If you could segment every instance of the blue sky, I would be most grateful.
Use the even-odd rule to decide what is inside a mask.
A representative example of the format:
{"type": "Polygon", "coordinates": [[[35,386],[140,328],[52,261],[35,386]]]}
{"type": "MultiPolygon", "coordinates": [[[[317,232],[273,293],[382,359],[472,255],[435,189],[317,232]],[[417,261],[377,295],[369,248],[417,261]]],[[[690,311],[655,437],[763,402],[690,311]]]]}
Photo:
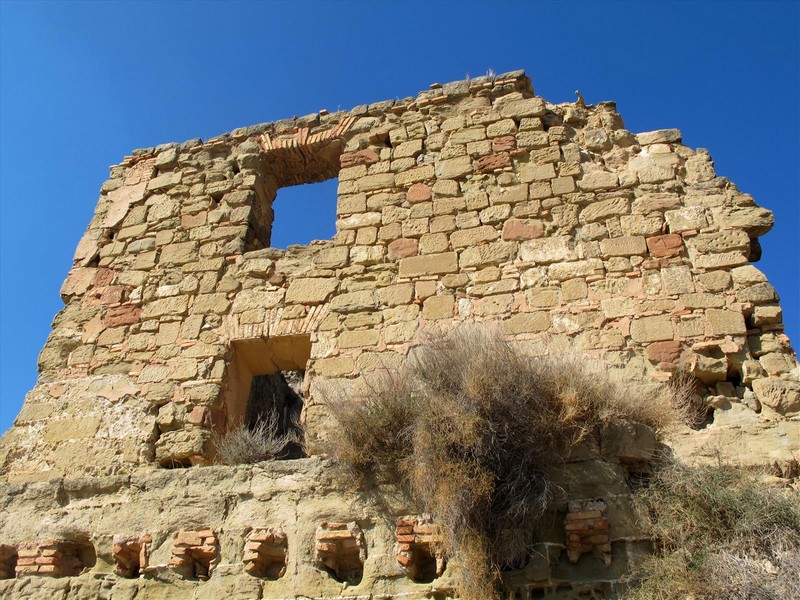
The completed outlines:
{"type": "MultiPolygon", "coordinates": [[[[795,2],[444,2],[124,2],[16,2],[0,0],[0,432],[9,427],[36,378],[36,358],[62,305],[58,293],[77,243],[89,221],[109,167],[135,148],[219,134],[240,126],[415,94],[433,83],[524,67],[538,94],[553,102],[572,101],[577,87],[589,102],[615,100],[629,130],[634,132],[673,127],[681,128],[686,145],[709,148],[719,175],[726,176],[776,215],[777,226],[761,240],[765,255],[759,265],[780,293],[788,335],[797,343],[800,338],[798,250],[800,189],[800,5],[795,2]]],[[[318,230],[283,229],[280,222],[291,222],[292,199],[283,193],[277,202],[276,245],[330,235],[336,193],[329,188],[302,204],[303,220],[318,230]]]]}

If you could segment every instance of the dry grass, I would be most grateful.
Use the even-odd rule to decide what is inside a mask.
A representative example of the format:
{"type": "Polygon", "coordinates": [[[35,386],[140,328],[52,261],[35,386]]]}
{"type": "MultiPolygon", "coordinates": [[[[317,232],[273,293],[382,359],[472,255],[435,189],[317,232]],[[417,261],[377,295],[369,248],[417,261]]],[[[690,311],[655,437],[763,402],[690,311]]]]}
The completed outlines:
{"type": "Polygon", "coordinates": [[[361,399],[330,397],[326,403],[340,425],[340,435],[333,439],[330,451],[339,461],[361,476],[382,475],[398,479],[425,511],[433,513],[442,529],[447,553],[459,557],[463,565],[459,593],[465,600],[496,598],[501,567],[525,561],[533,536],[554,494],[548,473],[572,446],[615,419],[633,419],[661,431],[673,424],[684,396],[665,386],[650,386],[639,389],[610,377],[604,365],[578,355],[553,354],[541,357],[525,356],[495,331],[466,325],[415,349],[400,372],[387,372],[367,380],[368,390],[361,399]]]}
{"type": "Polygon", "coordinates": [[[759,479],[758,474],[741,469],[721,466],[694,468],[670,464],[658,471],[652,482],[637,498],[638,505],[648,516],[650,532],[660,550],[645,566],[639,576],[644,578],[642,585],[629,594],[628,600],[662,600],[691,597],[700,600],[730,600],[734,599],[777,600],[800,597],[800,499],[796,491],[765,486],[759,479]]]}
{"type": "Polygon", "coordinates": [[[282,435],[277,433],[280,416],[274,411],[268,413],[256,422],[254,427],[237,426],[223,435],[214,435],[213,442],[217,451],[217,462],[228,465],[249,464],[285,458],[289,455],[291,448],[302,445],[302,436],[298,425],[289,433],[282,435]]]}

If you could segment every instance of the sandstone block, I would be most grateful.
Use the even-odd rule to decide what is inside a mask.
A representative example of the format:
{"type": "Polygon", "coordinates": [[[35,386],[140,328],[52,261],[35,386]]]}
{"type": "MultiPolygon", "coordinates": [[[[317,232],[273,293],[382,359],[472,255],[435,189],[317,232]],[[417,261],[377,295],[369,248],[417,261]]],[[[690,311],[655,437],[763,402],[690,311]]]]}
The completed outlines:
{"type": "Polygon", "coordinates": [[[195,261],[198,257],[198,246],[197,242],[192,241],[181,243],[171,244],[162,248],[160,258],[160,263],[170,265],[180,265],[195,261]]]}
{"type": "Polygon", "coordinates": [[[538,264],[547,264],[557,262],[568,261],[577,259],[577,255],[574,248],[574,240],[569,236],[558,236],[546,238],[536,239],[522,242],[520,245],[520,250],[519,254],[520,260],[527,262],[534,262],[538,264]]]}
{"type": "Polygon", "coordinates": [[[714,335],[745,335],[747,330],[745,324],[743,314],[731,310],[713,309],[708,309],[706,312],[706,317],[710,325],[714,335]]]}
{"type": "Polygon", "coordinates": [[[696,255],[693,259],[693,263],[695,267],[709,270],[718,269],[725,269],[749,263],[746,253],[739,251],[734,251],[714,254],[696,255]]]}
{"type": "Polygon", "coordinates": [[[621,236],[623,237],[607,238],[600,241],[601,253],[605,256],[632,256],[645,254],[647,250],[645,240],[643,236],[621,236]]]}
{"type": "Polygon", "coordinates": [[[393,241],[388,245],[388,256],[390,260],[418,255],[418,244],[417,240],[408,238],[400,238],[393,241]]]}
{"type": "Polygon", "coordinates": [[[460,258],[460,263],[462,268],[479,267],[504,263],[512,260],[516,251],[516,243],[500,241],[479,246],[471,246],[462,251],[460,258]]]}
{"type": "Polygon", "coordinates": [[[433,179],[434,175],[434,169],[433,165],[423,165],[395,174],[395,184],[399,187],[406,187],[413,184],[433,179]]]}
{"type": "Polygon", "coordinates": [[[774,219],[772,211],[761,207],[753,206],[741,206],[737,207],[721,207],[712,209],[714,221],[721,229],[743,229],[750,237],[757,237],[765,234],[774,226],[774,219]]]}
{"type": "Polygon", "coordinates": [[[510,96],[503,96],[496,100],[494,106],[501,116],[513,118],[532,117],[538,117],[545,114],[545,104],[543,99],[537,97],[524,99],[511,99],[510,96]]]}
{"type": "Polygon", "coordinates": [[[170,188],[180,183],[183,175],[181,171],[178,171],[173,173],[168,173],[152,178],[147,184],[147,191],[158,191],[170,188]]]}
{"type": "Polygon", "coordinates": [[[683,238],[678,234],[667,234],[647,238],[646,243],[649,251],[653,257],[660,258],[679,256],[683,248],[683,238]]]}
{"type": "MultiPolygon", "coordinates": [[[[503,226],[502,235],[502,240],[515,241],[530,240],[542,237],[544,234],[544,225],[542,221],[530,219],[519,219],[513,218],[506,221],[503,226]]],[[[483,221],[483,212],[481,218],[483,221]]]]}
{"type": "Polygon", "coordinates": [[[482,242],[491,241],[498,237],[498,232],[493,226],[487,225],[465,229],[457,230],[450,235],[450,242],[454,248],[460,248],[475,245],[482,242]]]}
{"type": "Polygon", "coordinates": [[[493,204],[516,203],[528,200],[529,196],[529,186],[525,184],[493,189],[489,195],[490,203],[493,204]]]}
{"type": "Polygon", "coordinates": [[[462,156],[450,159],[442,160],[436,165],[436,176],[440,179],[457,179],[465,176],[473,172],[473,168],[471,160],[469,156],[462,156]]]}
{"type": "Polygon", "coordinates": [[[343,153],[340,157],[340,165],[342,168],[346,168],[358,165],[370,165],[379,162],[380,159],[377,153],[371,149],[364,149],[353,152],[343,153]]]}
{"type": "Polygon", "coordinates": [[[341,333],[338,338],[338,344],[341,349],[345,349],[370,346],[376,346],[380,338],[380,331],[374,330],[365,330],[361,331],[346,331],[341,333]]]}
{"type": "Polygon", "coordinates": [[[688,267],[682,266],[672,267],[661,269],[661,280],[664,293],[669,295],[695,292],[695,287],[692,278],[691,271],[688,267]]]}
{"type": "Polygon", "coordinates": [[[413,299],[414,291],[414,286],[410,283],[404,283],[378,289],[378,295],[382,303],[391,307],[410,303],[413,299]]]}
{"type": "Polygon", "coordinates": [[[605,316],[610,319],[633,315],[635,314],[635,308],[631,299],[626,297],[603,299],[601,302],[601,307],[605,316]]]}
{"type": "Polygon", "coordinates": [[[589,205],[580,212],[580,221],[585,224],[603,220],[616,216],[620,216],[628,213],[630,208],[630,201],[626,198],[622,197],[618,197],[593,203],[589,205]]]}
{"type": "Polygon", "coordinates": [[[154,300],[144,305],[141,316],[143,320],[156,318],[167,315],[174,316],[186,314],[189,300],[188,296],[176,296],[154,300]]]}
{"type": "Polygon", "coordinates": [[[800,383],[793,381],[786,381],[775,378],[766,378],[762,379],[755,379],[752,384],[754,392],[761,403],[788,417],[793,417],[800,414],[800,383]]]}
{"type": "Polygon", "coordinates": [[[328,377],[335,377],[347,375],[352,373],[355,365],[352,357],[348,356],[341,356],[321,359],[314,362],[314,369],[317,374],[328,377]]]}
{"type": "Polygon", "coordinates": [[[298,278],[291,282],[286,292],[285,300],[286,304],[299,304],[312,305],[324,303],[336,289],[338,286],[338,280],[334,278],[298,278]]]}
{"type": "Polygon", "coordinates": [[[273,308],[280,305],[284,298],[286,293],[284,289],[272,290],[247,289],[239,292],[235,296],[232,308],[232,313],[241,313],[249,310],[273,308]]]}
{"type": "Polygon", "coordinates": [[[395,184],[395,175],[392,173],[379,173],[381,174],[367,175],[357,180],[357,189],[361,192],[366,192],[388,188],[393,188],[395,184]]]}
{"type": "Polygon", "coordinates": [[[619,177],[614,173],[603,171],[595,171],[584,174],[582,178],[577,182],[578,188],[584,191],[592,191],[607,190],[615,188],[619,185],[619,177]]]}
{"type": "Polygon", "coordinates": [[[422,316],[427,319],[434,320],[452,318],[454,314],[455,301],[453,295],[447,294],[446,295],[432,296],[426,299],[423,303],[422,316]]]}
{"type": "Polygon", "coordinates": [[[531,313],[519,313],[502,322],[503,329],[505,333],[513,335],[525,333],[535,333],[545,331],[550,328],[550,315],[546,312],[535,312],[531,313]]]}
{"type": "Polygon", "coordinates": [[[48,443],[55,443],[75,439],[84,439],[94,437],[100,427],[101,419],[99,416],[83,416],[79,418],[70,418],[53,420],[48,423],[44,436],[44,441],[48,443]]]}
{"type": "Polygon", "coordinates": [[[433,254],[403,258],[400,260],[399,269],[399,277],[415,277],[425,275],[433,275],[451,273],[456,273],[458,270],[458,262],[456,252],[446,252],[448,253],[433,254]]]}
{"type": "Polygon", "coordinates": [[[601,274],[605,271],[602,260],[595,258],[590,259],[554,264],[549,266],[547,272],[548,277],[553,281],[562,281],[570,279],[586,277],[592,275],[601,274]]]}
{"type": "Polygon", "coordinates": [[[569,194],[575,191],[576,187],[574,178],[570,176],[562,176],[551,179],[551,187],[553,195],[560,196],[565,194],[569,194]]]}
{"type": "Polygon", "coordinates": [[[641,343],[671,340],[673,339],[673,330],[672,323],[669,316],[654,316],[650,317],[644,317],[634,320],[631,324],[631,336],[634,341],[641,343]]]}
{"type": "Polygon", "coordinates": [[[672,234],[690,230],[698,230],[706,227],[707,223],[704,209],[697,207],[686,207],[678,209],[665,211],[665,218],[672,234]]]}
{"type": "Polygon", "coordinates": [[[329,306],[330,310],[334,312],[345,313],[351,313],[365,311],[374,309],[377,305],[377,298],[374,290],[362,290],[362,291],[340,294],[336,296],[330,301],[329,306]]]}
{"type": "Polygon", "coordinates": [[[414,204],[431,200],[432,196],[432,189],[429,185],[421,183],[414,183],[409,188],[407,192],[406,197],[409,203],[414,204]]]}
{"type": "Polygon", "coordinates": [[[662,143],[677,143],[681,141],[682,137],[680,130],[676,129],[665,129],[661,130],[657,130],[635,134],[635,136],[637,143],[643,146],[662,143]]]}

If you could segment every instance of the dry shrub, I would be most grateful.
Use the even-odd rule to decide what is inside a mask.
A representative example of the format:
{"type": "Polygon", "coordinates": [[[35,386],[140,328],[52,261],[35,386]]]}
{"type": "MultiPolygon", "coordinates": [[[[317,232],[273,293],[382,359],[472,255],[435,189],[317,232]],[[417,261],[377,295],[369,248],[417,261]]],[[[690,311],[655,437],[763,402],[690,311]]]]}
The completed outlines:
{"type": "Polygon", "coordinates": [[[292,448],[302,445],[302,437],[298,424],[286,434],[278,434],[280,417],[275,410],[266,414],[256,421],[255,425],[250,427],[239,425],[222,435],[214,434],[213,441],[217,451],[217,462],[228,465],[249,464],[289,457],[292,448]]]}
{"type": "Polygon", "coordinates": [[[674,422],[681,395],[664,386],[647,386],[639,389],[610,377],[604,364],[583,356],[559,353],[536,357],[523,354],[495,331],[476,326],[462,326],[413,350],[402,370],[367,377],[365,394],[360,399],[333,395],[325,401],[340,425],[339,434],[331,442],[331,453],[354,472],[362,476],[377,475],[399,480],[426,512],[433,513],[442,529],[447,553],[459,556],[463,565],[459,593],[464,599],[484,599],[496,597],[501,568],[525,562],[535,530],[554,495],[548,471],[574,446],[607,423],[621,418],[639,421],[661,431],[674,422]]]}
{"type": "Polygon", "coordinates": [[[800,597],[800,503],[797,491],[766,486],[756,473],[739,468],[721,466],[693,467],[670,464],[659,470],[648,487],[640,492],[635,502],[648,516],[650,533],[658,545],[658,553],[645,564],[638,576],[643,578],[642,584],[628,595],[629,600],[662,600],[691,597],[700,600],[728,600],[733,599],[778,600],[800,597]]]}

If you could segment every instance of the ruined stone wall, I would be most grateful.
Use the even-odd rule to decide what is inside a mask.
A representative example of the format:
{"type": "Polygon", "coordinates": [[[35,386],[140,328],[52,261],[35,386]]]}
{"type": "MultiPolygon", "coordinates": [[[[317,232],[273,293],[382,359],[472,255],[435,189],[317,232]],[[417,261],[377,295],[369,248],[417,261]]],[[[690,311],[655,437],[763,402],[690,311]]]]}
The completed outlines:
{"type": "MultiPolygon", "coordinates": [[[[39,360],[40,375],[13,427],[0,442],[0,477],[27,499],[38,481],[115,476],[142,468],[199,466],[213,461],[212,431],[226,431],[241,421],[251,377],[281,370],[306,370],[304,420],[312,455],[332,427],[320,398],[327,385],[344,391],[359,386],[365,373],[397,366],[425,332],[467,321],[494,325],[528,351],[575,349],[597,356],[635,381],[666,381],[679,369],[696,375],[714,418],[708,428],[681,433],[673,442],[677,455],[699,460],[723,455],[751,465],[787,460],[800,452],[800,387],[796,358],[783,331],[777,294],[753,263],[760,257],[758,238],[772,227],[772,214],[715,172],[708,152],[686,148],[677,129],[634,134],[625,129],[613,103],[553,105],[536,96],[523,72],[433,86],[415,98],[364,105],[347,112],[323,113],[236,130],[220,137],[140,150],[113,168],[61,292],[65,302],[39,360]],[[337,178],[339,182],[334,239],[280,250],[269,247],[274,201],[284,187],[337,178]]],[[[173,530],[224,526],[205,519],[183,525],[177,519],[173,530]]],[[[592,506],[576,524],[603,527],[592,506]]],[[[598,499],[589,491],[575,501],[598,499]]]]}

